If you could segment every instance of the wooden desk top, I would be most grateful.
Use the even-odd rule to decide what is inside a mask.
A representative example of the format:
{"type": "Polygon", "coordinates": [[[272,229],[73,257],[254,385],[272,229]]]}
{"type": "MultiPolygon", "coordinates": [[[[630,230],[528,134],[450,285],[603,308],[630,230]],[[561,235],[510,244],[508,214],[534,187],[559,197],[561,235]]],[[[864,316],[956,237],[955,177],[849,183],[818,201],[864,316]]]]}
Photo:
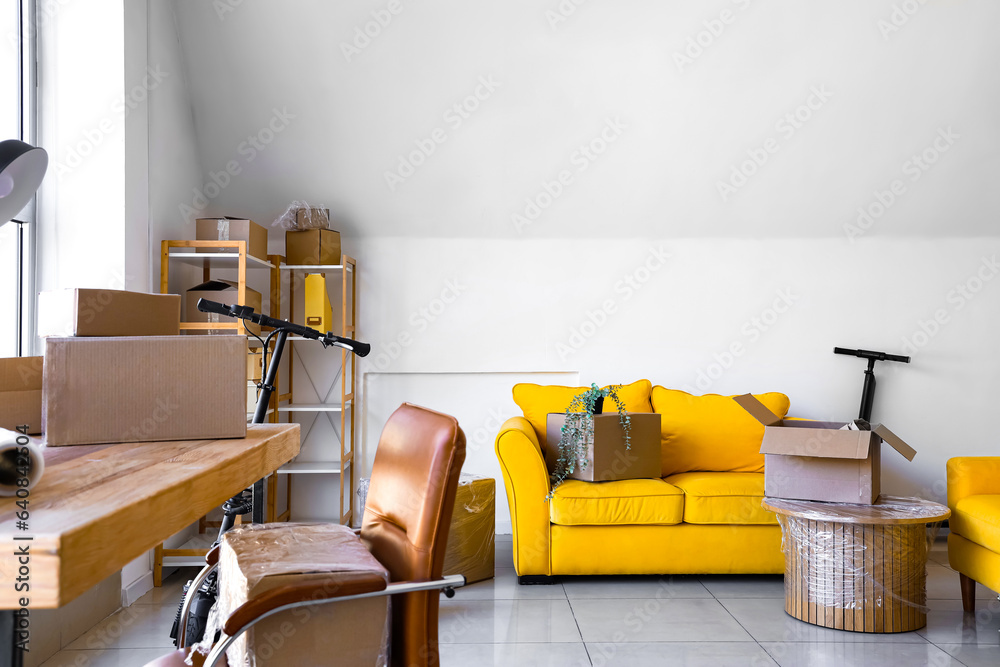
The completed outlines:
{"type": "Polygon", "coordinates": [[[298,424],[248,425],[247,438],[61,447],[45,449],[46,468],[42,479],[30,492],[28,530],[17,530],[16,498],[0,498],[0,609],[16,609],[19,597],[28,596],[30,608],[54,608],[67,603],[233,496],[294,458],[300,449],[298,424]],[[19,572],[15,548],[30,546],[30,592],[16,592],[13,583],[19,572]],[[31,541],[13,538],[33,536],[31,541]]]}
{"type": "Polygon", "coordinates": [[[938,503],[917,498],[900,497],[881,495],[874,505],[831,503],[765,497],[762,504],[765,509],[787,516],[809,520],[839,523],[872,525],[928,523],[942,521],[950,516],[950,509],[938,503]]]}

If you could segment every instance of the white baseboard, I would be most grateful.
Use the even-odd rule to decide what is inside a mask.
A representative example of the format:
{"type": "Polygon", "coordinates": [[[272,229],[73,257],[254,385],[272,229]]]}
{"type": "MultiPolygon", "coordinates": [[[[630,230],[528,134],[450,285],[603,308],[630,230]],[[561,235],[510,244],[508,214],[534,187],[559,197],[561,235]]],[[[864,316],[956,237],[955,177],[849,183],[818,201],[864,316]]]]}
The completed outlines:
{"type": "Polygon", "coordinates": [[[148,572],[132,583],[122,589],[122,606],[126,607],[130,606],[143,595],[153,589],[153,572],[148,572]]]}

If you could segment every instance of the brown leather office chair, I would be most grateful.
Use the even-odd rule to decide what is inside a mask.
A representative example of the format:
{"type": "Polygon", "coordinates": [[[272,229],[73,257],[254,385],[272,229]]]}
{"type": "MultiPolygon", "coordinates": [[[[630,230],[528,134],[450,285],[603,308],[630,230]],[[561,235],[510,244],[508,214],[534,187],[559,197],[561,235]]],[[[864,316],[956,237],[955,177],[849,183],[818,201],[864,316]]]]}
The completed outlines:
{"type": "MultiPolygon", "coordinates": [[[[311,604],[321,604],[375,595],[392,595],[391,665],[436,667],[439,663],[437,635],[440,590],[465,583],[460,575],[442,578],[443,562],[459,477],[465,457],[465,437],[455,418],[417,406],[405,403],[391,415],[384,428],[376,452],[360,536],[360,540],[390,573],[390,585],[376,578],[360,578],[351,585],[338,585],[336,596],[317,600],[312,597],[325,584],[276,588],[246,603],[230,615],[222,638],[204,664],[225,665],[224,650],[234,638],[254,624],[264,614],[311,604]]],[[[170,667],[184,665],[184,649],[150,663],[146,667],[170,667]]]]}

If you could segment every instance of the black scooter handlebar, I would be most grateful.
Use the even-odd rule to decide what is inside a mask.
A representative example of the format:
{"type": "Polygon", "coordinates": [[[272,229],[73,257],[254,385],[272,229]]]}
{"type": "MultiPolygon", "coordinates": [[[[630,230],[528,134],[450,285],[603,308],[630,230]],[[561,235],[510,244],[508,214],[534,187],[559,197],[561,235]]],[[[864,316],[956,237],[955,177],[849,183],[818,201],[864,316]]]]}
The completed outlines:
{"type": "Polygon", "coordinates": [[[251,307],[239,305],[227,305],[201,298],[197,304],[198,311],[215,313],[220,315],[248,320],[256,324],[269,327],[323,342],[324,346],[332,345],[340,347],[352,352],[360,357],[366,357],[370,351],[370,344],[343,337],[337,336],[329,332],[324,334],[314,329],[283,320],[279,320],[255,312],[251,307]]]}

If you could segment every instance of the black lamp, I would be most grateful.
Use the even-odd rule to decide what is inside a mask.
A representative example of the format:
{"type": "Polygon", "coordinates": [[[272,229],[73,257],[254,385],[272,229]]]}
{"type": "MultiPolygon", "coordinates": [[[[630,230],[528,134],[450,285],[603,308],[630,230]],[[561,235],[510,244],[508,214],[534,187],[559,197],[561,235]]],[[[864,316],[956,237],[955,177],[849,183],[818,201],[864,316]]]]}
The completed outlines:
{"type": "Polygon", "coordinates": [[[48,156],[44,149],[37,148],[18,140],[0,141],[0,226],[14,218],[29,202],[42,182],[48,163],[48,156]]]}

